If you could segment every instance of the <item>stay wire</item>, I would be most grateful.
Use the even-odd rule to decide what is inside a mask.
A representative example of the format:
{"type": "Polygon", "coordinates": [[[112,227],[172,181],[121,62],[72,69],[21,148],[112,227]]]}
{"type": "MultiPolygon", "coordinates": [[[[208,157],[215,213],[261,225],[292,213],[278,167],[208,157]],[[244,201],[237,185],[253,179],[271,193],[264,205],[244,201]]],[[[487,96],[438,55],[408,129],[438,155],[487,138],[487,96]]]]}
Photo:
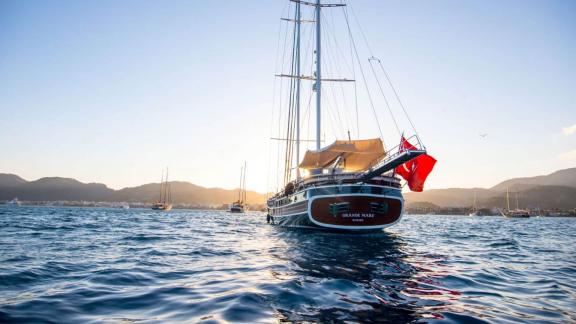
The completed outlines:
{"type": "MultiPolygon", "coordinates": [[[[381,60],[376,58],[386,78],[388,83],[392,90],[397,100],[403,111],[403,112],[414,132],[418,137],[420,141],[417,130],[408,114],[406,109],[398,94],[397,90],[396,90],[391,81],[391,79],[381,63],[381,60]]],[[[372,58],[375,58],[375,57],[366,36],[357,16],[354,11],[354,10],[350,5],[352,14],[357,24],[366,46],[372,58]]],[[[420,143],[424,148],[424,145],[421,141],[420,143]]],[[[349,3],[352,0],[348,0],[349,3]]]]}
{"type": "Polygon", "coordinates": [[[365,87],[367,91],[368,97],[372,110],[381,138],[383,138],[383,134],[378,118],[372,96],[371,96],[366,77],[360,61],[355,41],[354,41],[351,30],[348,16],[347,11],[344,11],[344,14],[349,35],[357,62],[358,62],[363,81],[365,87]]]}
{"type": "Polygon", "coordinates": [[[379,64],[382,71],[385,76],[390,87],[392,89],[397,101],[401,107],[405,116],[410,124],[415,134],[417,135],[421,145],[424,147],[424,144],[420,141],[420,137],[418,134],[417,130],[408,114],[406,109],[397,92],[387,72],[384,68],[382,63],[381,60],[376,58],[379,64]]]}
{"type": "Polygon", "coordinates": [[[368,59],[368,60],[373,74],[379,88],[383,98],[386,106],[390,114],[391,118],[394,123],[395,127],[397,131],[401,137],[402,133],[399,127],[396,119],[391,108],[387,98],[384,91],[382,87],[379,79],[372,64],[373,58],[368,59]]]}

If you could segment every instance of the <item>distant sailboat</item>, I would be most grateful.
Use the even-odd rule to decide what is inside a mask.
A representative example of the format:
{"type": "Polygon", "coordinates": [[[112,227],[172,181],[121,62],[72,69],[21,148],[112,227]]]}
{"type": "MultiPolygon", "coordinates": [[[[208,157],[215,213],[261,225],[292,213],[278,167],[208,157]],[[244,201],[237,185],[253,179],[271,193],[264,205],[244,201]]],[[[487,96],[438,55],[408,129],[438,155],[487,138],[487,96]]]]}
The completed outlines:
{"type": "Polygon", "coordinates": [[[230,208],[230,212],[233,213],[244,213],[245,209],[246,197],[246,187],[245,189],[246,181],[246,163],[245,163],[243,168],[241,168],[240,182],[240,186],[238,192],[238,199],[237,201],[232,203],[230,208]]]}
{"type": "Polygon", "coordinates": [[[509,195],[509,191],[507,187],[506,197],[507,203],[507,209],[501,211],[502,216],[509,218],[529,218],[530,214],[528,210],[522,209],[519,208],[518,193],[517,191],[516,194],[516,209],[510,209],[509,195]]]}
{"type": "Polygon", "coordinates": [[[162,179],[160,189],[160,194],[159,201],[153,204],[152,207],[153,210],[157,210],[168,211],[172,209],[171,192],[171,187],[168,181],[168,169],[166,169],[166,176],[164,180],[164,174],[162,174],[162,179]]]}
{"type": "Polygon", "coordinates": [[[474,196],[472,208],[469,214],[469,216],[479,216],[478,210],[477,207],[477,197],[476,192],[474,192],[474,196]]]}

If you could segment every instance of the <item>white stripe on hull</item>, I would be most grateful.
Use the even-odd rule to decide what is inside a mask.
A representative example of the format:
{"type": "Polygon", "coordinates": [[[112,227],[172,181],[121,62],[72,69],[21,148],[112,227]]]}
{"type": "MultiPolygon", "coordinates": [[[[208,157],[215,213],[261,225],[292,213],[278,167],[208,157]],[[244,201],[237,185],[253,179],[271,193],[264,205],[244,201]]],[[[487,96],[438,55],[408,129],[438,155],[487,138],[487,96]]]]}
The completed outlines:
{"type": "Polygon", "coordinates": [[[383,195],[360,193],[356,194],[348,193],[347,194],[335,195],[324,195],[314,196],[309,199],[302,200],[278,207],[273,207],[269,208],[269,214],[272,218],[274,223],[280,226],[286,227],[309,228],[344,231],[351,231],[355,232],[380,230],[397,224],[403,216],[404,212],[404,200],[402,197],[383,195]],[[399,201],[402,207],[398,219],[391,223],[376,225],[359,225],[355,226],[349,225],[344,225],[328,224],[317,221],[311,215],[311,207],[314,200],[321,198],[337,198],[340,197],[373,197],[391,199],[399,201]],[[274,210],[290,207],[295,204],[300,204],[306,201],[306,211],[283,215],[274,215],[274,210]],[[305,217],[309,225],[304,225],[294,224],[295,219],[305,217]],[[288,218],[294,218],[294,221],[287,219],[288,218]]]}

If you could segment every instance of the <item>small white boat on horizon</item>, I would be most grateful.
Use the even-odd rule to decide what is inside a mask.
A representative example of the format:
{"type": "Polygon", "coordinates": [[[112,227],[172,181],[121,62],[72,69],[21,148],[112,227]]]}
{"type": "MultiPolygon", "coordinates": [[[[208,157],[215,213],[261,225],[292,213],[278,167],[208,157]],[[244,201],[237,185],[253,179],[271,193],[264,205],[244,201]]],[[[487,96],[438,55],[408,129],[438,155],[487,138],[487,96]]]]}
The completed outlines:
{"type": "Polygon", "coordinates": [[[11,206],[21,206],[21,202],[19,201],[17,197],[16,197],[10,201],[7,202],[6,205],[11,206]]]}

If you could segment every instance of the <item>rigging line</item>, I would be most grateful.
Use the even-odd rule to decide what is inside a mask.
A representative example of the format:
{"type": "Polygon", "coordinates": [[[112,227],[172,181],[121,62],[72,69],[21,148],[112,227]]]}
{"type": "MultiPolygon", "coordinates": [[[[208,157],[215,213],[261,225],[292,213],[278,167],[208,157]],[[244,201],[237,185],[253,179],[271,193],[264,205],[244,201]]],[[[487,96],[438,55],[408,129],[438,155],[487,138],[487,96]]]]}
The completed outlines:
{"type": "Polygon", "coordinates": [[[353,16],[356,23],[357,24],[364,41],[367,48],[370,54],[370,56],[374,56],[372,50],[365,34],[357,16],[355,13],[354,9],[350,2],[352,1],[350,0],[348,0],[348,6],[350,6],[350,11],[352,12],[352,16],[353,16]]]}
{"type": "MultiPolygon", "coordinates": [[[[330,129],[332,130],[332,134],[337,140],[338,136],[338,127],[337,127],[334,125],[338,123],[335,121],[335,117],[333,113],[329,110],[327,110],[327,114],[326,115],[330,118],[327,118],[329,121],[330,122],[328,126],[330,126],[330,129]]],[[[329,98],[327,97],[326,103],[329,107],[330,105],[329,98]]],[[[324,131],[324,135],[326,134],[324,131]]]]}
{"type": "Polygon", "coordinates": [[[366,88],[369,100],[374,116],[381,138],[383,138],[383,134],[378,118],[372,96],[371,96],[366,77],[360,61],[356,45],[351,32],[348,16],[345,10],[345,18],[348,31],[349,35],[357,62],[358,62],[360,71],[362,76],[363,82],[366,88]]]}
{"type": "MultiPolygon", "coordinates": [[[[344,113],[346,113],[346,122],[347,134],[350,139],[350,129],[354,127],[354,120],[356,120],[355,125],[357,129],[357,133],[359,133],[358,105],[357,96],[357,91],[356,93],[357,85],[354,81],[354,110],[348,109],[346,108],[350,107],[346,94],[347,92],[344,88],[344,84],[339,84],[343,102],[344,106],[344,113]],[[354,111],[356,115],[354,117],[354,111]]],[[[336,50],[336,56],[338,56],[344,64],[347,74],[351,72],[353,76],[352,80],[356,80],[355,69],[353,60],[352,51],[349,52],[350,56],[347,55],[344,50],[344,46],[341,46],[337,37],[333,36],[332,39],[334,43],[336,50]],[[352,60],[350,63],[347,58],[351,58],[352,60]]],[[[332,20],[333,28],[336,29],[336,25],[334,21],[334,17],[336,14],[336,10],[332,16],[332,20]]],[[[336,64],[338,73],[341,73],[340,64],[336,64]]],[[[345,1],[341,0],[340,3],[345,5],[345,1]]],[[[348,44],[351,50],[352,45],[348,44]]],[[[343,10],[345,10],[345,6],[342,6],[343,10]]]]}
{"type": "MultiPolygon", "coordinates": [[[[334,85],[330,84],[330,90],[334,104],[334,110],[335,110],[338,123],[339,129],[344,135],[346,127],[342,121],[342,120],[340,112],[340,108],[338,104],[338,101],[336,97],[336,92],[334,89],[334,85]]],[[[346,136],[342,137],[345,138],[345,137],[346,136]]]]}
{"type": "MultiPolygon", "coordinates": [[[[283,80],[281,80],[280,85],[279,107],[278,124],[278,134],[280,134],[281,130],[284,102],[283,93],[285,92],[283,91],[284,85],[283,80]]],[[[289,24],[284,24],[286,27],[284,33],[283,51],[282,60],[280,68],[280,71],[284,70],[285,66],[286,57],[287,53],[289,29],[289,24]]],[[[280,178],[281,173],[280,172],[281,150],[281,146],[277,144],[277,160],[276,183],[278,190],[281,183],[280,178]]],[[[290,9],[290,2],[285,6],[285,10],[287,13],[290,9]]]]}
{"type": "MultiPolygon", "coordinates": [[[[354,94],[355,104],[356,120],[357,136],[358,140],[360,138],[359,125],[359,114],[358,103],[357,84],[358,83],[354,82],[354,94]]],[[[353,53],[352,41],[352,37],[349,37],[350,55],[352,69],[353,79],[356,80],[356,72],[353,53]]],[[[347,14],[347,6],[346,6],[342,8],[343,12],[343,14],[346,18],[347,14]]],[[[342,0],[343,3],[346,0],[342,0]]]]}
{"type": "MultiPolygon", "coordinates": [[[[329,37],[328,38],[334,42],[335,47],[333,47],[337,50],[335,52],[345,58],[345,56],[339,46],[337,37],[334,35],[337,35],[336,25],[334,21],[334,14],[331,10],[329,13],[332,21],[330,21],[327,19],[324,20],[327,27],[332,29],[335,32],[332,34],[328,34],[329,37]]],[[[351,68],[348,66],[348,62],[344,61],[348,69],[349,68],[351,68]]]]}
{"type": "MultiPolygon", "coordinates": [[[[396,89],[390,79],[389,75],[383,66],[380,59],[377,59],[378,62],[394,94],[404,113],[414,132],[419,138],[420,141],[420,136],[418,136],[418,133],[411,119],[408,114],[406,109],[397,92],[396,89]]],[[[424,147],[424,144],[421,142],[420,144],[424,147]]]]}
{"type": "MultiPolygon", "coordinates": [[[[301,72],[309,75],[313,75],[314,64],[314,60],[312,55],[306,55],[306,53],[310,53],[313,51],[314,43],[314,38],[315,34],[313,25],[305,25],[301,37],[304,41],[302,42],[304,49],[301,53],[303,59],[301,63],[302,68],[301,72]]],[[[306,94],[308,97],[308,102],[306,107],[305,116],[301,125],[306,125],[306,138],[310,138],[311,106],[311,101],[313,97],[313,92],[309,90],[308,83],[303,83],[307,86],[302,88],[301,94],[306,94]]],[[[309,143],[306,143],[306,149],[310,148],[309,147],[309,143]]],[[[295,162],[299,164],[300,160],[295,162]]],[[[312,14],[312,18],[308,19],[314,19],[312,14]]]]}
{"type": "MultiPolygon", "coordinates": [[[[408,115],[404,106],[399,97],[397,92],[394,87],[380,60],[377,59],[379,63],[381,68],[385,75],[389,84],[393,91],[404,113],[416,135],[417,135],[417,131],[408,115]]],[[[371,47],[368,41],[365,33],[353,8],[350,4],[350,9],[356,23],[357,24],[365,44],[372,58],[375,58],[371,47]]],[[[402,134],[394,117],[387,99],[385,95],[379,80],[375,72],[372,62],[369,60],[372,71],[380,89],[393,120],[396,128],[399,134],[402,134]]]]}
{"type": "MultiPolygon", "coordinates": [[[[310,131],[311,113],[311,107],[312,95],[309,95],[308,97],[308,101],[306,111],[306,126],[307,124],[306,133],[306,138],[310,138],[310,131]]],[[[312,142],[307,142],[307,144],[306,149],[309,150],[310,148],[310,143],[312,142]]],[[[300,161],[297,162],[300,163],[300,161]]]]}
{"type": "Polygon", "coordinates": [[[289,98],[289,104],[287,124],[286,145],[285,153],[284,176],[284,185],[286,185],[288,176],[289,178],[291,157],[290,153],[292,141],[291,140],[292,137],[291,126],[293,118],[292,114],[293,114],[294,107],[293,98],[294,82],[292,79],[290,83],[289,98]]]}
{"type": "MultiPolygon", "coordinates": [[[[329,20],[324,18],[326,22],[326,46],[329,50],[324,52],[328,52],[329,59],[326,61],[328,66],[334,70],[338,76],[343,77],[340,67],[336,62],[338,62],[336,55],[332,54],[334,52],[340,53],[336,50],[340,50],[338,43],[335,36],[336,32],[334,21],[334,15],[330,13],[332,20],[332,26],[329,20]],[[334,40],[334,44],[331,44],[330,40],[334,40]],[[335,50],[335,51],[331,50],[333,45],[335,50]]],[[[346,111],[347,104],[346,97],[344,94],[344,88],[342,84],[339,85],[342,94],[343,102],[343,114],[340,114],[340,107],[338,104],[338,100],[336,97],[336,91],[333,84],[330,84],[330,89],[334,98],[335,109],[338,116],[339,124],[344,135],[345,135],[344,129],[349,129],[348,118],[342,119],[342,116],[346,111]],[[346,122],[342,122],[343,119],[346,122]]]]}
{"type": "MultiPolygon", "coordinates": [[[[311,131],[311,127],[310,125],[312,117],[310,116],[312,115],[311,110],[312,104],[312,100],[314,96],[312,91],[308,91],[308,101],[306,111],[307,117],[306,126],[307,124],[306,133],[306,137],[310,139],[311,131]]],[[[309,40],[306,52],[310,52],[313,45],[314,39],[314,33],[310,30],[309,36],[309,40]]],[[[314,61],[310,56],[310,60],[306,63],[309,65],[309,71],[312,71],[314,67],[314,61]]],[[[306,149],[309,150],[310,148],[310,143],[306,143],[306,149]]],[[[300,163],[300,161],[297,162],[300,163]]]]}
{"type": "MultiPolygon", "coordinates": [[[[288,105],[287,110],[288,116],[286,121],[287,123],[286,132],[286,136],[287,140],[290,138],[290,125],[292,110],[292,98],[293,84],[293,80],[290,80],[290,84],[287,97],[288,101],[288,105]]],[[[289,163],[288,158],[289,154],[288,153],[290,149],[289,144],[290,142],[287,141],[286,144],[284,151],[284,173],[283,171],[284,178],[283,185],[286,185],[287,169],[289,163]]],[[[291,58],[290,63],[290,71],[293,72],[294,58],[294,51],[295,33],[293,33],[292,36],[291,58]]],[[[293,29],[295,30],[295,25],[293,25],[293,29]]],[[[289,51],[285,51],[285,54],[289,51]]]]}
{"type": "MultiPolygon", "coordinates": [[[[301,63],[302,67],[310,65],[310,71],[306,71],[303,67],[301,72],[306,75],[313,75],[312,70],[314,65],[313,61],[310,61],[310,57],[306,55],[301,56],[304,58],[301,63]]],[[[308,29],[308,34],[306,38],[309,40],[304,42],[305,50],[300,53],[308,53],[310,52],[313,45],[313,33],[309,32],[309,30],[308,29]]],[[[304,30],[303,35],[307,34],[304,30]]],[[[306,37],[302,37],[303,40],[306,37]]]]}
{"type": "MultiPolygon", "coordinates": [[[[304,112],[303,119],[306,123],[307,124],[310,117],[310,109],[312,96],[308,96],[308,101],[306,109],[304,112]]],[[[311,138],[308,135],[310,134],[308,132],[306,138],[311,138]]]]}
{"type": "MultiPolygon", "coordinates": [[[[266,194],[266,199],[270,198],[269,197],[270,185],[271,180],[272,158],[272,141],[270,141],[268,147],[268,161],[267,165],[266,194]]],[[[272,137],[274,130],[275,110],[276,98],[276,93],[277,81],[275,76],[273,81],[272,102],[272,111],[270,121],[270,134],[272,137]]],[[[277,41],[275,55],[274,70],[277,70],[279,61],[281,33],[283,24],[281,22],[278,26],[277,37],[277,41]]],[[[289,3],[287,3],[282,10],[285,10],[289,3]]]]}
{"type": "MultiPolygon", "coordinates": [[[[344,134],[344,128],[345,130],[344,124],[342,120],[340,112],[340,108],[338,104],[338,101],[336,97],[336,92],[334,89],[334,85],[330,83],[329,87],[329,91],[332,96],[333,103],[333,107],[335,112],[335,120],[338,127],[338,132],[335,132],[335,135],[340,133],[344,134]]],[[[328,97],[327,100],[331,100],[328,97]]]]}
{"type": "Polygon", "coordinates": [[[403,134],[402,133],[397,123],[397,121],[394,115],[390,106],[387,98],[382,87],[379,79],[377,75],[373,66],[372,61],[371,59],[367,60],[369,61],[370,67],[376,81],[381,93],[387,108],[393,121],[397,131],[398,131],[399,135],[403,134]]]}
{"type": "MultiPolygon", "coordinates": [[[[282,23],[281,21],[281,27],[284,27],[283,30],[284,39],[282,43],[282,53],[280,61],[279,71],[285,70],[284,68],[286,57],[286,50],[288,39],[288,24],[282,23]]],[[[283,108],[284,85],[284,80],[280,80],[279,92],[278,101],[278,125],[277,123],[278,134],[280,134],[280,125],[282,125],[282,118],[283,114],[282,112],[283,108]]],[[[281,147],[280,145],[276,145],[276,187],[280,186],[280,157],[281,147]]],[[[286,10],[287,11],[291,4],[287,3],[282,14],[283,16],[286,10]]]]}
{"type": "MultiPolygon", "coordinates": [[[[289,104],[289,111],[286,142],[285,169],[285,185],[289,182],[291,178],[293,157],[294,143],[292,140],[294,136],[294,131],[296,119],[295,112],[296,114],[296,84],[298,80],[295,79],[291,80],[289,104]]],[[[297,24],[294,24],[293,32],[292,51],[291,70],[291,74],[294,74],[296,70],[296,56],[297,48],[296,44],[297,40],[297,36],[296,32],[297,28],[297,24]]],[[[298,4],[295,7],[296,12],[298,9],[298,4]]]]}
{"type": "MultiPolygon", "coordinates": [[[[360,138],[360,116],[358,108],[358,85],[354,83],[354,93],[356,104],[356,127],[358,134],[358,138],[360,138]]],[[[348,8],[349,6],[352,11],[354,9],[351,3],[351,0],[347,0],[347,6],[342,8],[342,10],[346,19],[346,24],[348,24],[348,8]]],[[[362,26],[357,22],[360,31],[364,36],[364,41],[368,46],[368,52],[372,52],[370,45],[367,40],[365,35],[363,33],[362,26]]],[[[350,34],[350,41],[353,45],[354,39],[352,38],[352,34],[350,34]]],[[[356,71],[354,70],[354,79],[356,79],[356,71]]],[[[360,69],[362,72],[362,67],[359,61],[360,69]]],[[[355,64],[352,62],[352,67],[354,68],[355,64]]],[[[351,13],[356,17],[354,11],[351,13]]],[[[350,26],[348,25],[348,29],[350,30],[350,26]]],[[[350,52],[352,52],[352,48],[351,46],[350,52]]],[[[352,56],[352,61],[354,61],[354,59],[352,56]]],[[[378,122],[378,120],[375,121],[378,122]]]]}
{"type": "Polygon", "coordinates": [[[332,90],[324,93],[331,92],[332,96],[325,95],[325,106],[326,106],[332,109],[325,109],[326,112],[329,118],[331,128],[333,136],[337,139],[343,134],[344,136],[340,138],[345,138],[345,131],[343,125],[338,106],[337,101],[333,87],[334,86],[330,84],[331,88],[322,88],[325,90],[332,90]]]}
{"type": "MultiPolygon", "coordinates": [[[[334,89],[334,85],[330,84],[329,86],[331,94],[332,94],[334,102],[334,109],[336,113],[337,119],[337,123],[340,128],[339,130],[343,132],[345,128],[341,118],[340,109],[336,96],[336,92],[334,89]]],[[[325,26],[329,28],[324,28],[325,34],[329,37],[325,37],[326,41],[325,48],[327,49],[323,52],[328,54],[330,57],[332,53],[331,49],[331,45],[329,41],[330,39],[330,29],[329,31],[330,26],[324,14],[323,21],[327,22],[325,26]]],[[[328,67],[332,67],[332,60],[324,60],[324,61],[328,67]]],[[[335,135],[339,133],[340,132],[335,132],[335,135]]],[[[333,70],[338,70],[337,68],[333,70]]]]}
{"type": "MultiPolygon", "coordinates": [[[[280,125],[282,125],[283,96],[284,80],[280,80],[279,95],[278,112],[279,110],[278,117],[278,123],[279,135],[280,133],[280,125]]],[[[277,145],[276,166],[276,186],[278,191],[280,183],[280,159],[281,161],[280,155],[281,149],[280,145],[277,145]]],[[[280,68],[281,72],[284,68],[284,63],[286,55],[286,46],[288,35],[288,25],[286,24],[286,28],[284,34],[284,38],[282,56],[280,68]]]]}

